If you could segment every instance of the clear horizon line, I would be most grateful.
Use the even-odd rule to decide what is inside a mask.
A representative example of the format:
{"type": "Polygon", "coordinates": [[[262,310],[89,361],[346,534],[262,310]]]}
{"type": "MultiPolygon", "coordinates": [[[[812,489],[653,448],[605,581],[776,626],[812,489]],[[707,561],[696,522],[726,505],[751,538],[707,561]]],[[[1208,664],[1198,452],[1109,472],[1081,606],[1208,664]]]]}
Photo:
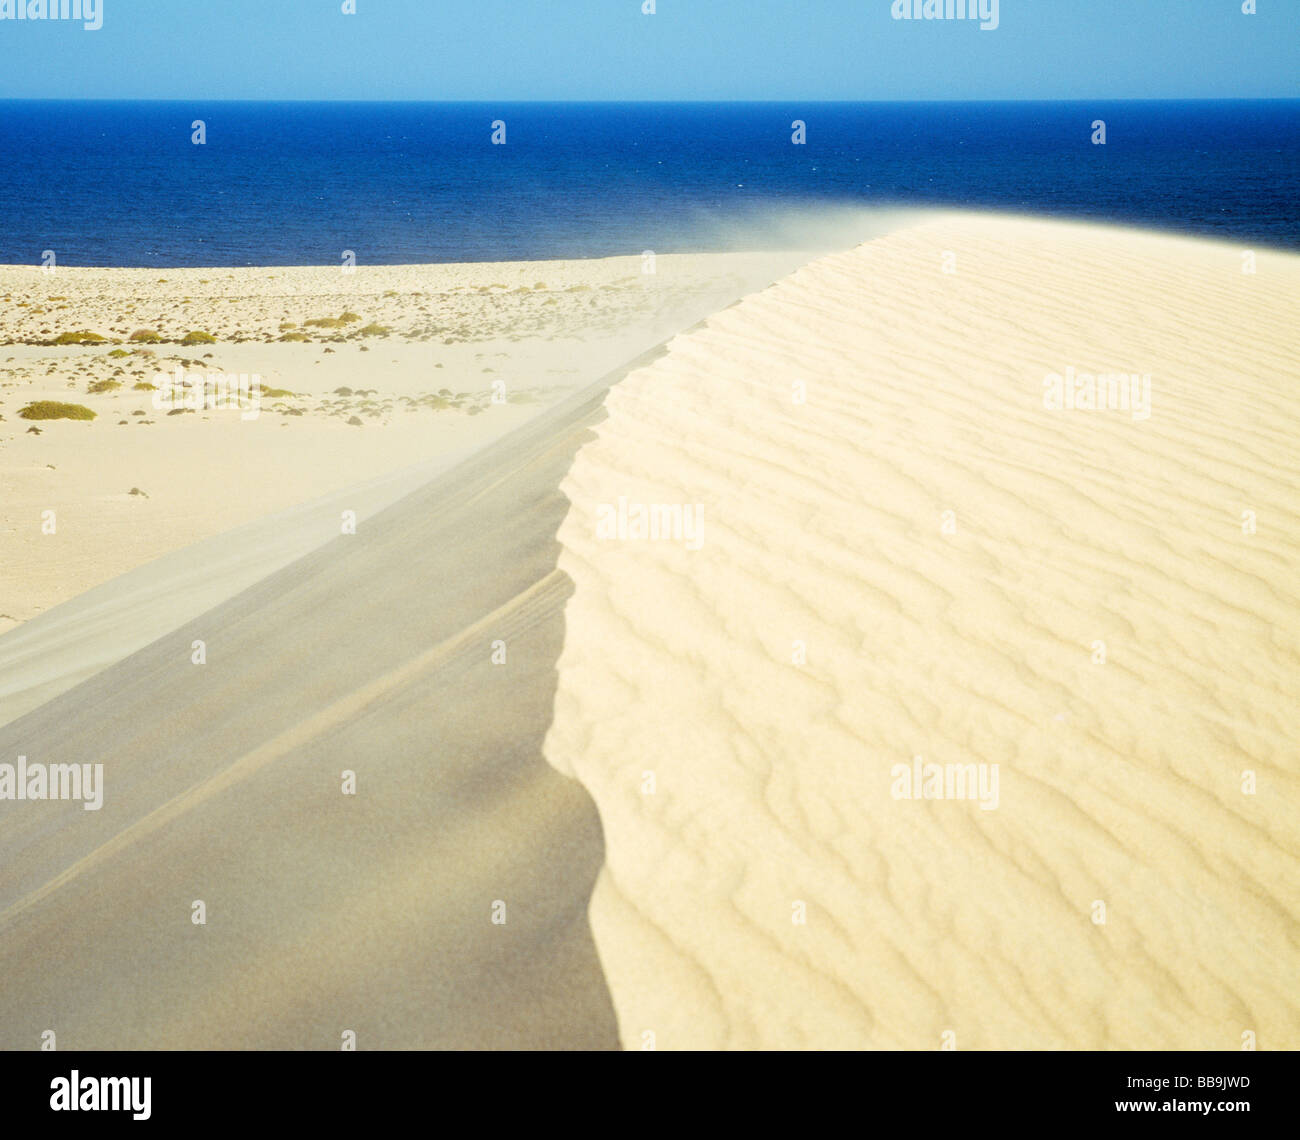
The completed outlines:
{"type": "Polygon", "coordinates": [[[794,96],[771,99],[680,99],[654,98],[620,99],[438,98],[432,99],[332,98],[281,98],[192,96],[139,98],[103,95],[97,96],[26,96],[0,95],[0,102],[234,103],[375,104],[429,105],[448,104],[475,104],[489,106],[504,104],[571,105],[777,105],[793,103],[831,104],[970,104],[993,103],[1093,103],[1232,102],[1300,102],[1300,96],[1167,96],[1151,97],[1093,96],[1058,98],[890,98],[834,99],[794,96]]]}

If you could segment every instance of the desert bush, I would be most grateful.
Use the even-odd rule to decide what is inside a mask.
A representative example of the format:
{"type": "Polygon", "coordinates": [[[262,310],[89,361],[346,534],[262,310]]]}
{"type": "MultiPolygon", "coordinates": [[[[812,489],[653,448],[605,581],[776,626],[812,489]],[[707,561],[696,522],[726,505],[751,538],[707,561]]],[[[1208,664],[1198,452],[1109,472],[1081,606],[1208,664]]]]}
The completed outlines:
{"type": "Polygon", "coordinates": [[[52,342],[56,345],[87,344],[105,343],[106,338],[99,334],[86,330],[62,333],[52,342]]]}
{"type": "Polygon", "coordinates": [[[19,417],[26,420],[42,420],[65,419],[88,421],[96,418],[96,413],[85,406],[54,401],[36,401],[27,405],[18,412],[19,417]]]}

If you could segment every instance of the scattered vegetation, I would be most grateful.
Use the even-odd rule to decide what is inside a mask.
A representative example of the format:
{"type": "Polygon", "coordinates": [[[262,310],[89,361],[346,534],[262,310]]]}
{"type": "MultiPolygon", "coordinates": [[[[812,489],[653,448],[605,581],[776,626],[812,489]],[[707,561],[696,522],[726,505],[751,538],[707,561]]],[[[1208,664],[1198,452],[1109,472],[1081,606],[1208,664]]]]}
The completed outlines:
{"type": "Polygon", "coordinates": [[[91,382],[88,386],[88,392],[91,394],[102,394],[120,389],[122,385],[119,381],[110,379],[105,379],[91,382]]]}
{"type": "Polygon", "coordinates": [[[132,333],[128,339],[133,343],[148,343],[152,344],[161,343],[163,339],[161,333],[154,330],[146,329],[140,329],[132,333]]]}
{"type": "Polygon", "coordinates": [[[42,420],[65,419],[88,421],[96,418],[96,413],[85,406],[55,401],[37,401],[27,405],[18,412],[19,417],[26,420],[42,420]]]}
{"type": "Polygon", "coordinates": [[[339,323],[346,324],[358,322],[362,319],[359,314],[349,311],[344,311],[338,318],[339,323]]]}
{"type": "Polygon", "coordinates": [[[392,332],[391,328],[372,322],[359,330],[359,334],[363,336],[387,336],[392,332]]]}
{"type": "Polygon", "coordinates": [[[278,339],[283,342],[306,342],[311,339],[307,334],[299,331],[284,332],[278,339]]]}

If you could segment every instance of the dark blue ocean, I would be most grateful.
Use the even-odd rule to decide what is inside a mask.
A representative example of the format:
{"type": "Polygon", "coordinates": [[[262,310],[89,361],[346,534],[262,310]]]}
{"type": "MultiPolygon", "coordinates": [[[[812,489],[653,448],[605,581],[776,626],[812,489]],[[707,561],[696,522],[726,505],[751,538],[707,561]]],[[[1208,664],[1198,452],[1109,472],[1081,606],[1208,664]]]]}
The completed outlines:
{"type": "Polygon", "coordinates": [[[48,248],[63,265],[166,266],[338,264],[343,250],[354,250],[359,264],[569,257],[799,243],[800,238],[774,225],[772,212],[793,206],[956,206],[1099,219],[1300,249],[1300,101],[922,104],[622,104],[151,103],[2,101],[0,105],[0,263],[37,263],[48,248]],[[1107,145],[1091,145],[1091,123],[1107,122],[1107,145]],[[191,122],[206,121],[207,145],[191,144],[191,122]],[[807,144],[791,145],[791,122],[807,123],[807,144]],[[506,123],[506,145],[491,145],[491,123],[506,123]]]}

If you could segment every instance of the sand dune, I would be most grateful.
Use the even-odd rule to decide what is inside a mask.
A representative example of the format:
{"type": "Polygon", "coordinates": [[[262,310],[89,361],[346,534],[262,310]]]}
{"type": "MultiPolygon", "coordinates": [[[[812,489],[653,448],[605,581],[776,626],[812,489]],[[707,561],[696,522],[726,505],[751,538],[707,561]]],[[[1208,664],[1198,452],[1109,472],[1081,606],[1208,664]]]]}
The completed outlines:
{"type": "Polygon", "coordinates": [[[0,762],[104,764],[105,803],[0,802],[0,1048],[32,1048],[52,1028],[62,1048],[335,1048],[350,1029],[361,1047],[670,1048],[1238,1048],[1246,1031],[1265,1049],[1300,1046],[1297,707],[1300,653],[1294,332],[1300,323],[1300,258],[1261,251],[1251,276],[1234,247],[1067,223],[946,215],[810,264],[442,469],[374,485],[359,533],[318,541],[313,507],[277,531],[249,527],[206,581],[197,547],[120,578],[0,639],[19,648],[0,684],[27,711],[0,728],[0,762]],[[1120,371],[1150,377],[1150,412],[1044,407],[1045,375],[1120,371]],[[916,756],[925,764],[999,766],[978,798],[896,798],[916,756]],[[209,590],[132,634],[129,618],[185,582],[209,590]],[[678,507],[680,533],[634,537],[640,505],[678,507]]]}
{"type": "Polygon", "coordinates": [[[359,524],[429,481],[464,456],[455,451],[436,459],[252,521],[244,526],[181,548],[105,582],[39,615],[0,637],[0,725],[6,724],[165,635],[337,537],[343,510],[353,512],[359,524]]]}
{"type": "Polygon", "coordinates": [[[9,722],[338,536],[345,510],[362,521],[573,392],[585,390],[670,335],[799,265],[811,255],[782,252],[660,256],[650,267],[640,258],[362,268],[350,276],[322,267],[216,270],[62,269],[50,276],[33,267],[0,266],[0,287],[6,291],[0,334],[10,339],[0,380],[0,722],[9,722]],[[288,387],[295,397],[267,399],[254,422],[223,410],[175,417],[153,411],[150,393],[125,387],[83,395],[88,382],[148,376],[167,359],[195,357],[201,349],[169,345],[143,349],[30,345],[69,324],[120,337],[145,320],[171,338],[183,335],[182,317],[220,336],[201,366],[261,375],[268,386],[288,387]],[[357,337],[354,328],[309,328],[311,343],[279,343],[276,322],[351,307],[386,323],[391,337],[357,337]],[[100,416],[95,422],[43,421],[36,436],[13,412],[34,399],[85,400],[100,416]],[[506,401],[491,402],[496,382],[505,384],[506,401]],[[57,516],[54,534],[42,526],[46,510],[57,516]]]}
{"type": "Polygon", "coordinates": [[[1300,663],[1300,366],[1300,257],[1259,251],[1254,276],[1232,246],[1067,223],[948,216],[816,262],[718,316],[610,392],[608,415],[562,485],[574,505],[562,528],[560,568],[575,580],[547,757],[591,790],[604,826],[607,855],[590,914],[625,1046],[683,1047],[1046,1048],[1236,1049],[1251,1031],[1262,1048],[1300,1048],[1300,781],[1297,770],[1300,663]],[[1065,372],[1150,374],[1151,412],[1045,408],[1044,377],[1065,372]],[[999,765],[998,800],[894,798],[916,755],[928,764],[999,765]],[[603,507],[700,504],[700,541],[600,537],[603,507]]]}
{"type": "MultiPolygon", "coordinates": [[[[615,1023],[586,922],[586,904],[603,852],[590,797],[543,762],[540,747],[549,719],[569,581],[555,570],[554,533],[567,506],[557,487],[625,356],[795,264],[798,254],[665,258],[666,266],[701,270],[691,282],[646,289],[631,311],[607,312],[602,293],[582,286],[588,321],[605,322],[573,344],[542,345],[558,328],[512,351],[510,375],[563,366],[549,409],[507,406],[515,421],[421,429],[425,461],[167,554],[53,608],[0,639],[0,763],[104,765],[103,806],[88,813],[80,802],[0,802],[0,1047],[27,1048],[52,1028],[62,1048],[337,1048],[349,1029],[361,1047],[616,1047],[615,1023]],[[339,508],[357,512],[357,534],[339,535],[339,508]],[[209,909],[206,925],[190,922],[196,899],[209,909]],[[357,795],[343,795],[343,773],[356,773],[357,795]],[[205,644],[206,663],[193,663],[194,642],[205,644]]],[[[185,477],[202,485],[231,466],[212,431],[186,441],[185,477]]],[[[274,443],[213,492],[237,498],[267,476],[274,443]]],[[[125,434],[114,452],[118,467],[167,451],[125,434]]],[[[296,476],[336,481],[345,465],[327,448],[296,476]]],[[[38,563],[11,556],[6,571],[23,583],[43,581],[38,563]]],[[[610,276],[627,258],[614,265],[565,263],[570,277],[610,276]]],[[[322,440],[295,421],[286,430],[308,449],[322,440]]],[[[191,504],[200,526],[213,527],[203,497],[191,504]]],[[[176,542],[176,528],[157,525],[148,538],[176,542]]],[[[121,282],[116,271],[84,271],[88,280],[121,282]]]]}
{"type": "Polygon", "coordinates": [[[613,1017],[586,923],[586,900],[602,859],[599,823],[586,793],[544,764],[539,747],[549,721],[568,581],[556,571],[554,532],[568,505],[555,488],[600,406],[599,393],[570,399],[377,516],[0,731],[0,753],[37,763],[102,762],[105,798],[98,812],[71,801],[0,803],[0,1048],[31,1048],[51,1028],[62,1048],[337,1049],[349,1029],[361,1048],[609,1047],[616,1044],[613,1017]],[[207,664],[192,664],[194,641],[206,642],[207,664]],[[207,906],[206,925],[190,921],[196,899],[207,906]],[[345,770],[356,775],[356,795],[342,794],[345,770]],[[506,643],[505,663],[492,662],[494,641],[506,643]]]}

